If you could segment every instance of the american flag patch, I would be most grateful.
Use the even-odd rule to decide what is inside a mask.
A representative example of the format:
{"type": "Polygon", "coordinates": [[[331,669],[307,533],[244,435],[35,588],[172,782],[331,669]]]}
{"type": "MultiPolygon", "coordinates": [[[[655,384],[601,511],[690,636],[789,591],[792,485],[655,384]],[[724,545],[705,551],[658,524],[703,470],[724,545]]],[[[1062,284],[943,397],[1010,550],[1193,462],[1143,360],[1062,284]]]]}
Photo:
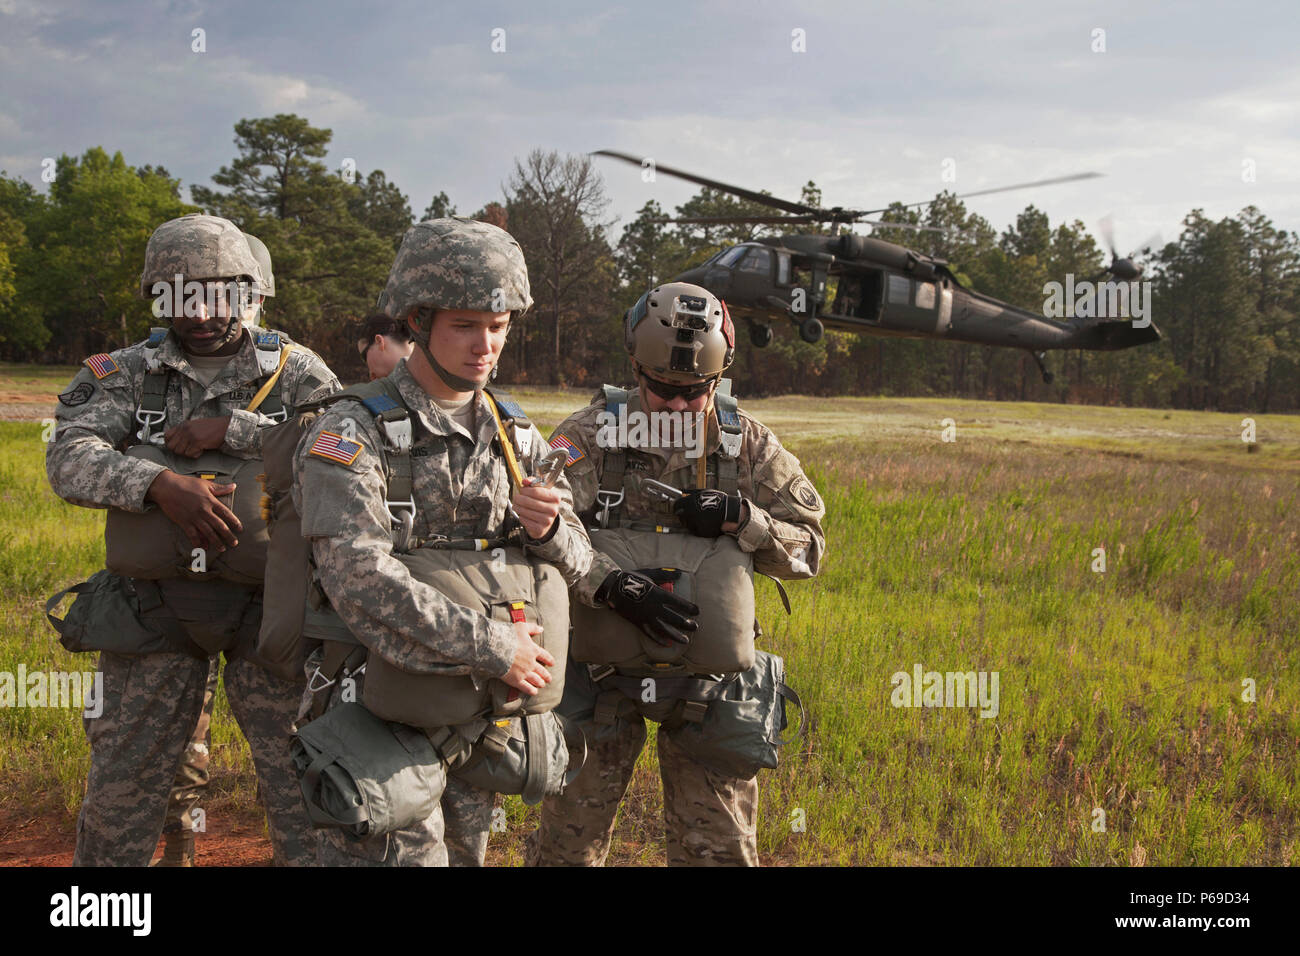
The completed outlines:
{"type": "Polygon", "coordinates": [[[567,453],[566,467],[571,465],[581,460],[585,457],[585,452],[581,451],[572,441],[562,434],[557,434],[551,438],[549,443],[552,448],[564,448],[567,453]]]}
{"type": "Polygon", "coordinates": [[[119,367],[113,358],[108,354],[100,353],[87,358],[84,363],[95,375],[97,379],[101,379],[109,375],[119,371],[119,367]]]}
{"type": "Polygon", "coordinates": [[[363,447],[360,443],[345,438],[341,435],[324,430],[316,439],[310,448],[308,453],[333,461],[348,465],[353,464],[363,447]]]}

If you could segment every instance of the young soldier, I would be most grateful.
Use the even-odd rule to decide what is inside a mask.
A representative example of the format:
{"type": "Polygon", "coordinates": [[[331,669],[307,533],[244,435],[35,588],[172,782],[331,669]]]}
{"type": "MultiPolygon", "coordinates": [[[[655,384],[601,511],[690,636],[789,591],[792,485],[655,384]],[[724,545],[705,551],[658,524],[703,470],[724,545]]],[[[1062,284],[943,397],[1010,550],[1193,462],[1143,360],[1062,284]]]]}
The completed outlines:
{"type": "MultiPolygon", "coordinates": [[[[252,751],[277,864],[310,864],[316,842],[302,802],[286,746],[300,691],[242,656],[257,632],[262,600],[257,566],[235,575],[235,559],[255,565],[257,531],[233,513],[235,484],[205,479],[187,460],[244,465],[261,457],[261,430],[293,407],[337,389],[337,379],[317,356],[275,332],[250,333],[241,322],[251,314],[252,294],[264,277],[242,234],[229,220],[196,214],[165,222],[149,238],[140,294],[156,298],[156,310],[171,319],[171,329],[156,329],[147,341],[107,354],[91,356],[59,399],[57,434],[47,450],[47,472],[55,494],[76,505],[111,509],[106,537],[115,586],[127,601],[97,603],[96,594],[82,593],[102,634],[92,646],[112,646],[116,632],[154,633],[147,654],[131,646],[100,653],[105,698],[102,716],[85,720],[92,760],[79,820],[75,865],[147,865],[157,843],[182,752],[200,717],[213,653],[225,650],[227,698],[252,751]]],[[[241,500],[258,489],[244,487],[241,500]]]]}
{"type": "MultiPolygon", "coordinates": [[[[220,656],[212,656],[200,716],[184,752],[169,796],[167,813],[163,830],[164,853],[153,865],[165,867],[193,867],[196,859],[193,812],[206,794],[210,777],[209,773],[211,738],[210,727],[219,676],[220,656]]],[[[254,258],[260,267],[262,276],[260,284],[253,290],[253,308],[245,315],[244,324],[251,329],[257,329],[260,324],[265,298],[276,295],[272,262],[268,249],[260,239],[245,232],[244,237],[254,258]]]]}
{"type": "Polygon", "coordinates": [[[415,346],[404,323],[400,323],[379,311],[367,317],[363,326],[361,337],[358,342],[358,351],[368,370],[370,381],[385,377],[393,371],[399,361],[410,358],[415,346]]]}
{"type": "MultiPolygon", "coordinates": [[[[467,218],[419,222],[404,236],[383,295],[388,314],[409,326],[417,348],[385,380],[396,386],[413,427],[409,456],[412,513],[402,538],[448,548],[472,540],[502,541],[515,520],[523,525],[525,551],[557,566],[570,585],[588,572],[591,548],[562,475],[554,488],[524,486],[513,494],[492,402],[482,391],[492,376],[513,318],[531,305],[526,267],[518,244],[503,230],[467,218]]],[[[535,623],[504,623],[457,604],[417,578],[394,555],[395,516],[381,456],[387,437],[366,405],[345,398],[330,406],[305,434],[297,449],[293,495],[304,536],[310,539],[319,587],[366,650],[411,673],[432,673],[449,663],[465,666],[476,679],[499,678],[520,693],[532,696],[550,681],[555,658],[532,639],[542,631],[535,623]]],[[[448,865],[450,852],[457,863],[482,863],[494,794],[455,781],[427,819],[385,835],[351,840],[335,830],[322,830],[319,861],[326,865],[448,865]],[[444,839],[444,813],[450,822],[444,839]]],[[[347,701],[346,681],[329,676],[327,711],[347,701]]],[[[351,671],[351,696],[360,701],[364,690],[365,671],[351,671]]],[[[532,426],[525,432],[534,451],[546,448],[540,433],[532,426]]],[[[304,700],[305,709],[313,703],[314,680],[304,700]]]]}
{"type": "MultiPolygon", "coordinates": [[[[550,444],[568,449],[568,473],[577,510],[596,527],[685,532],[701,538],[733,537],[741,552],[752,554],[754,570],[785,579],[815,576],[826,545],[820,526],[825,507],[797,461],[768,429],[718,392],[722,374],[732,361],[735,331],[723,303],[702,287],[675,282],[652,289],[626,314],[625,339],[638,384],[632,392],[607,388],[556,428],[550,444]],[[611,443],[612,404],[624,403],[628,422],[641,413],[706,413],[707,436],[691,458],[683,432],[678,447],[622,447],[611,443]],[[671,505],[648,491],[644,480],[655,479],[686,492],[671,505]]],[[[611,689],[618,708],[585,720],[588,759],[577,779],[559,796],[544,800],[541,826],[529,841],[529,865],[601,865],[605,861],[617,810],[647,735],[641,711],[662,722],[657,735],[670,865],[756,865],[757,778],[731,776],[697,760],[679,743],[678,731],[691,704],[699,722],[709,696],[691,699],[690,689],[717,685],[710,674],[676,680],[686,697],[663,691],[651,707],[634,696],[656,669],[625,670],[574,663],[572,654],[561,711],[577,717],[582,697],[611,689]]],[[[596,549],[589,575],[578,587],[638,626],[657,644],[671,647],[695,640],[699,609],[658,587],[649,592],[592,540],[596,549]]]]}

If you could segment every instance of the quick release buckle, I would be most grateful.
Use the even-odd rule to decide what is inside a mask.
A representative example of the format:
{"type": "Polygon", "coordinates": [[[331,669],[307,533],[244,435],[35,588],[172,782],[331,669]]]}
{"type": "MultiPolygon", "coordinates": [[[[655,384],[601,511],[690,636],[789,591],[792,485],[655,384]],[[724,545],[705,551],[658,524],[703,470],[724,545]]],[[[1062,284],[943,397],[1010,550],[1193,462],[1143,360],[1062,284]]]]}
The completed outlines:
{"type": "Polygon", "coordinates": [[[620,506],[624,502],[625,492],[620,489],[616,491],[600,490],[596,491],[596,499],[601,508],[599,521],[602,528],[607,527],[609,512],[611,508],[620,506]]]}
{"type": "Polygon", "coordinates": [[[399,551],[408,549],[413,533],[413,522],[415,506],[413,498],[405,501],[396,501],[386,500],[385,504],[395,529],[394,547],[399,551]]]}
{"type": "Polygon", "coordinates": [[[166,411],[152,411],[142,408],[138,408],[135,414],[135,418],[142,426],[137,435],[140,442],[159,444],[160,442],[153,440],[162,436],[152,436],[153,427],[164,423],[166,419],[166,411]]]}
{"type": "MultiPolygon", "coordinates": [[[[400,454],[408,453],[412,445],[413,431],[410,417],[404,416],[394,419],[380,418],[378,423],[387,451],[400,454]]],[[[414,509],[413,501],[410,506],[414,509]]]]}
{"type": "Polygon", "coordinates": [[[326,678],[318,664],[309,678],[308,685],[309,692],[313,694],[317,693],[335,684],[337,680],[326,678]],[[324,682],[317,685],[317,678],[324,682]]]}

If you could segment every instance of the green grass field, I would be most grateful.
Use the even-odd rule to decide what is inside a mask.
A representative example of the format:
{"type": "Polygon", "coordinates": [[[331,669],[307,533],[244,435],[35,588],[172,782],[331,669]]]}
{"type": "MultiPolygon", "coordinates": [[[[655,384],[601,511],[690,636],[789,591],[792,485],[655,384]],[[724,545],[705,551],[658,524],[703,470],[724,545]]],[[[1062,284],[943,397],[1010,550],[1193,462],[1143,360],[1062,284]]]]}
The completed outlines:
{"type": "MultiPolygon", "coordinates": [[[[1300,864],[1300,418],[1258,414],[1255,452],[1241,442],[1242,415],[919,399],[822,399],[790,397],[744,403],[798,454],[826,500],[828,552],[820,577],[788,587],[795,611],[787,618],[769,581],[757,584],[766,648],[781,655],[814,720],[809,738],[789,744],[781,768],[761,775],[759,851],[769,863],[1273,865],[1300,864]],[[997,671],[1001,698],[996,718],[968,708],[895,708],[891,675],[919,664],[927,671],[997,671]],[[941,441],[941,421],[955,421],[955,442],[941,441]],[[1096,548],[1105,548],[1105,573],[1093,571],[1096,548]]],[[[0,392],[38,402],[25,422],[0,422],[0,558],[5,586],[0,609],[0,671],[88,668],[91,661],[62,652],[42,614],[44,598],[101,566],[103,514],[66,505],[52,495],[44,477],[39,400],[64,386],[70,369],[20,386],[13,366],[0,371],[0,392]]],[[[67,709],[0,709],[0,811],[78,807],[88,757],[79,718],[67,709]]],[[[653,748],[646,749],[621,815],[612,859],[626,863],[663,862],[661,807],[653,748]]],[[[250,758],[222,698],[214,725],[214,801],[246,805],[254,799],[250,758]]],[[[546,431],[589,398],[588,393],[519,389],[515,394],[546,431]]],[[[517,863],[537,812],[510,798],[507,832],[491,836],[491,859],[517,863]]]]}

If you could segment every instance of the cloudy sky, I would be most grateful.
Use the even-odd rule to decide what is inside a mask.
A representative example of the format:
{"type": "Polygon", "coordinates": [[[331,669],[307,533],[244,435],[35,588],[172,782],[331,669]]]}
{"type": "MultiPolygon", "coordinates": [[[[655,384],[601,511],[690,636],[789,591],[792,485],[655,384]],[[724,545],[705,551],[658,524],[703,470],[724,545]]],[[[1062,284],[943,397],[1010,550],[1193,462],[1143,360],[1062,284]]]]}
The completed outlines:
{"type": "MultiPolygon", "coordinates": [[[[38,183],[42,159],[101,145],[135,165],[162,164],[188,184],[203,183],[234,155],[233,124],[239,119],[292,111],[333,130],[330,166],[352,157],[362,172],[379,167],[408,194],[416,213],[441,189],[466,213],[499,197],[513,160],[535,147],[575,152],[611,147],[794,200],[810,177],[822,187],[827,205],[870,207],[926,199],[947,186],[962,192],[1082,171],[1102,172],[1107,178],[971,200],[968,206],[1002,228],[1030,201],[1060,220],[1080,218],[1090,227],[1112,212],[1121,247],[1158,232],[1172,240],[1194,206],[1219,219],[1253,203],[1286,229],[1300,229],[1300,16],[1291,3],[912,3],[646,0],[606,3],[380,3],[165,0],[72,3],[0,0],[0,169],[38,183]],[[957,173],[954,185],[940,179],[947,159],[957,173]],[[204,30],[205,52],[194,52],[194,30],[204,30]]],[[[614,216],[626,223],[650,197],[668,208],[687,199],[696,188],[662,176],[648,184],[633,167],[600,159],[614,216]]]]}

